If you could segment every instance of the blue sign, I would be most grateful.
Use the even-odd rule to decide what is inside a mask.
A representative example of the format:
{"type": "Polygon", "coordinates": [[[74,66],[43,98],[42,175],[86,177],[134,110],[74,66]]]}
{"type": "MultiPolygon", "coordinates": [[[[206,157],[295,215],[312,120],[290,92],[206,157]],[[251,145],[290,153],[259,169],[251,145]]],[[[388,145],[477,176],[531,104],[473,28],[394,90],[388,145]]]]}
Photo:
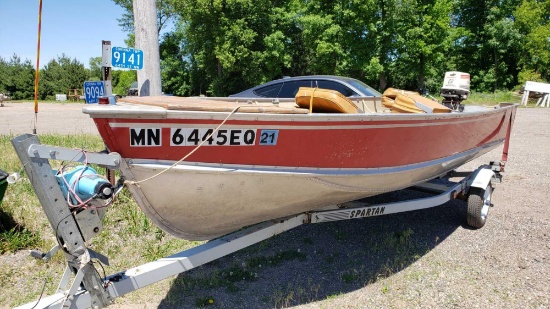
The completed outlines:
{"type": "Polygon", "coordinates": [[[111,64],[112,67],[125,68],[135,70],[141,70],[143,67],[143,51],[138,49],[122,47],[112,47],[112,51],[111,64]]]}
{"type": "Polygon", "coordinates": [[[101,81],[88,81],[84,82],[84,87],[85,99],[86,103],[97,103],[99,102],[99,98],[100,96],[104,96],[105,92],[104,87],[104,83],[101,81]]]}
{"type": "Polygon", "coordinates": [[[278,132],[280,130],[268,130],[262,129],[260,132],[260,138],[259,145],[275,145],[277,144],[278,132]]]}

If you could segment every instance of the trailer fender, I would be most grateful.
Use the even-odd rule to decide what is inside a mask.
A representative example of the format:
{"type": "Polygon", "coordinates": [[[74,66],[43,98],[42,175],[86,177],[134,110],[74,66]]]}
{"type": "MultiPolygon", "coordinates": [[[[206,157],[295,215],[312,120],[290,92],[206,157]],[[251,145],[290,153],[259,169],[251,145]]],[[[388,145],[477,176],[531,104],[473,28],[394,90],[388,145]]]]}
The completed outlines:
{"type": "Polygon", "coordinates": [[[490,184],[491,180],[496,179],[495,173],[490,169],[486,168],[481,168],[474,172],[474,173],[467,183],[469,192],[469,188],[474,187],[479,188],[485,190],[489,184],[490,184]]]}

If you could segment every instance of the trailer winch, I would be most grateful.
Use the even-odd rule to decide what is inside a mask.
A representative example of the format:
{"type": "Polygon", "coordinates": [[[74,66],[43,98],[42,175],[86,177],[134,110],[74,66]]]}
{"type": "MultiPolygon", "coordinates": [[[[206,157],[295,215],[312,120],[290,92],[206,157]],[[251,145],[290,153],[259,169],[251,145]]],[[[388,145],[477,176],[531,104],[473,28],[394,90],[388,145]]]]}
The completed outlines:
{"type": "Polygon", "coordinates": [[[59,185],[67,201],[73,206],[77,206],[95,199],[100,199],[105,200],[111,198],[114,192],[114,186],[106,179],[98,174],[96,170],[89,166],[85,165],[81,165],[68,172],[54,170],[54,174],[59,185]]]}

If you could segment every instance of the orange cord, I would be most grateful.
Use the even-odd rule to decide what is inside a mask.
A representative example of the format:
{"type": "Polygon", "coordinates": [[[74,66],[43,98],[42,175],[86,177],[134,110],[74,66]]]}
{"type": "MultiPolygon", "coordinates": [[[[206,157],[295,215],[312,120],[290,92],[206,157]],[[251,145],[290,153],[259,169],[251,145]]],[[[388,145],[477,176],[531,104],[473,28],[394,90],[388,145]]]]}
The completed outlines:
{"type": "Polygon", "coordinates": [[[39,0],[38,24],[38,35],[37,50],[36,69],[35,73],[34,90],[34,103],[35,119],[33,133],[36,134],[36,127],[38,108],[38,83],[39,71],[40,49],[41,27],[42,2],[42,0],[39,0]]]}

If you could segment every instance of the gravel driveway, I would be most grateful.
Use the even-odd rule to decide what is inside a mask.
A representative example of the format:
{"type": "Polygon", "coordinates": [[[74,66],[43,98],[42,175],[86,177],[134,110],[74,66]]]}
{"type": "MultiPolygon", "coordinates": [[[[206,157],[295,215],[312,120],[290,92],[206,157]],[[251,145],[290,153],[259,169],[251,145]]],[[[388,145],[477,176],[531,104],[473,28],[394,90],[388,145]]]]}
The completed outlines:
{"type": "MultiPolygon", "coordinates": [[[[64,104],[58,103],[40,103],[38,113],[36,114],[37,122],[36,128],[38,134],[47,134],[51,133],[62,134],[98,134],[95,124],[88,115],[82,113],[83,103],[68,103],[64,104]]],[[[0,107],[0,134],[11,134],[15,135],[33,132],[35,116],[34,109],[34,103],[9,103],[4,103],[5,107],[0,107]]]]}
{"type": "MultiPolygon", "coordinates": [[[[414,307],[441,308],[550,308],[550,210],[547,203],[550,198],[550,169],[547,161],[550,157],[550,109],[519,109],[514,125],[509,156],[503,183],[497,185],[487,223],[482,229],[472,230],[465,225],[465,202],[456,201],[431,209],[364,219],[302,226],[246,249],[117,300],[111,308],[169,308],[196,307],[199,298],[212,299],[214,304],[203,303],[210,308],[249,308],[284,307],[307,308],[410,308],[414,307]],[[234,289],[208,284],[191,285],[206,278],[213,278],[229,271],[231,266],[247,267],[246,262],[255,256],[276,256],[282,252],[296,252],[278,264],[255,268],[255,277],[237,281],[234,289]]],[[[80,113],[83,104],[41,104],[38,125],[38,133],[98,133],[88,116],[80,113]]],[[[0,134],[29,133],[32,128],[32,104],[8,104],[0,109],[0,134]]],[[[500,148],[460,168],[467,170],[500,158],[500,148]]],[[[371,199],[370,201],[384,201],[414,194],[407,191],[400,191],[371,199]]]]}

